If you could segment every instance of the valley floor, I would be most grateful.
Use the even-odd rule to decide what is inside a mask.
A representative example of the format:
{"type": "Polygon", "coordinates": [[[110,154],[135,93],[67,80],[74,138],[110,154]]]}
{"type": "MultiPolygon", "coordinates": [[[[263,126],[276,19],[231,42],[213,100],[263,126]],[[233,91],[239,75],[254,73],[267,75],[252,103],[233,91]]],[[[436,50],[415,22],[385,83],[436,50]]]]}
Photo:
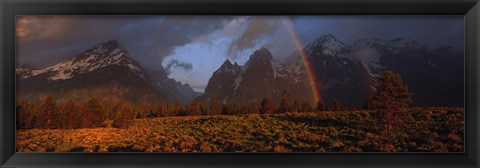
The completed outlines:
{"type": "Polygon", "coordinates": [[[134,125],[127,129],[115,128],[67,129],[52,130],[44,129],[17,130],[17,152],[24,152],[380,152],[384,151],[395,152],[464,152],[464,110],[460,108],[431,108],[414,108],[410,109],[413,120],[407,121],[402,125],[397,125],[394,139],[389,139],[382,135],[384,128],[379,122],[378,113],[369,111],[340,112],[293,113],[261,115],[256,114],[242,115],[235,115],[171,117],[135,120],[134,125]]]}

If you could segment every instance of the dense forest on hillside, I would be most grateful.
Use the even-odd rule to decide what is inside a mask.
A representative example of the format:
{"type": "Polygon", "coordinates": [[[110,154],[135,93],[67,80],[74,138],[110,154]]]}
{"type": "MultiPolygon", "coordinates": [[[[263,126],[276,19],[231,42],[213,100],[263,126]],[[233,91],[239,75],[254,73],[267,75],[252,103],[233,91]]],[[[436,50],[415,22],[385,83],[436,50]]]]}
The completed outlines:
{"type": "Polygon", "coordinates": [[[178,116],[195,116],[218,115],[260,114],[277,114],[289,112],[320,112],[330,110],[334,111],[345,110],[360,110],[355,107],[343,107],[336,101],[330,108],[325,106],[319,101],[314,107],[307,102],[300,103],[297,101],[290,102],[288,99],[288,91],[283,92],[284,97],[282,103],[279,107],[274,107],[271,101],[266,98],[256,104],[224,104],[217,100],[213,99],[206,103],[196,99],[190,103],[183,105],[179,103],[150,103],[146,102],[135,104],[125,101],[113,101],[108,99],[100,100],[93,98],[89,100],[78,103],[72,100],[55,101],[52,97],[48,96],[39,102],[22,101],[17,104],[17,129],[24,129],[41,128],[50,129],[63,129],[104,127],[108,126],[119,127],[128,127],[129,123],[136,119],[165,117],[178,116]],[[113,121],[113,125],[109,125],[109,121],[113,121]]]}

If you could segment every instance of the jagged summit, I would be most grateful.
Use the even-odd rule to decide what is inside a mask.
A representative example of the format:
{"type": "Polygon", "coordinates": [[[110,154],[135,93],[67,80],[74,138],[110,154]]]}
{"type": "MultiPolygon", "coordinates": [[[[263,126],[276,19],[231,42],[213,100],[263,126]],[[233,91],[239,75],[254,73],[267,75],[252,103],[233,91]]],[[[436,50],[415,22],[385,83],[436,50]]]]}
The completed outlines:
{"type": "Polygon", "coordinates": [[[271,53],[267,48],[263,47],[255,51],[254,52],[254,53],[250,55],[249,59],[245,64],[245,68],[247,68],[251,66],[258,66],[269,67],[271,66],[271,62],[273,59],[273,57],[271,53]]]}
{"type": "Polygon", "coordinates": [[[63,80],[72,78],[76,75],[89,72],[109,66],[113,65],[122,66],[126,66],[134,72],[143,78],[145,78],[141,71],[140,65],[134,60],[130,58],[127,51],[119,47],[119,43],[115,40],[108,41],[98,44],[73,58],[65,61],[43,69],[36,70],[32,70],[28,73],[24,73],[21,78],[26,79],[35,76],[44,74],[49,75],[49,80],[63,80]]]}
{"type": "Polygon", "coordinates": [[[228,71],[224,71],[222,67],[213,73],[203,94],[200,99],[206,101],[214,98],[225,103],[259,103],[264,97],[271,98],[273,103],[279,103],[282,90],[288,90],[292,100],[306,101],[313,104],[313,97],[307,97],[312,94],[311,85],[308,80],[309,73],[316,79],[317,89],[321,92],[322,100],[328,105],[337,100],[344,104],[362,106],[374,90],[374,82],[384,70],[390,70],[400,74],[411,90],[415,93],[417,101],[427,104],[460,104],[463,100],[461,95],[450,97],[446,91],[457,90],[461,93],[463,79],[457,79],[463,71],[462,62],[462,52],[447,47],[430,50],[425,50],[424,44],[405,38],[386,40],[371,38],[360,39],[354,42],[354,46],[348,46],[329,33],[316,39],[304,49],[312,68],[308,73],[303,63],[299,61],[303,55],[300,51],[295,51],[285,60],[285,64],[278,62],[271,58],[271,53],[265,48],[260,48],[250,55],[250,59],[240,69],[232,68],[228,71]]]}
{"type": "Polygon", "coordinates": [[[243,66],[236,63],[232,66],[228,60],[214,72],[208,83],[204,94],[200,96],[200,99],[204,101],[208,101],[214,98],[225,103],[235,102],[242,103],[257,103],[266,97],[271,98],[275,104],[279,103],[282,90],[287,90],[296,91],[291,96],[301,101],[309,101],[313,104],[313,97],[311,97],[311,90],[305,90],[309,86],[305,72],[301,64],[296,64],[288,66],[274,60],[272,55],[268,49],[264,47],[254,51],[247,62],[243,66]]]}
{"type": "Polygon", "coordinates": [[[223,66],[232,66],[232,64],[230,60],[228,59],[226,59],[222,65],[223,66]]]}
{"type": "Polygon", "coordinates": [[[58,95],[62,98],[76,98],[80,99],[95,95],[100,97],[111,96],[116,96],[121,99],[126,99],[136,102],[145,100],[152,101],[178,101],[182,103],[188,102],[198,95],[193,90],[189,84],[184,84],[168,77],[162,66],[159,70],[149,70],[142,68],[140,64],[129,56],[127,50],[123,49],[117,40],[111,40],[94,45],[90,48],[70,59],[46,68],[40,69],[29,69],[17,67],[17,76],[19,80],[19,86],[23,92],[19,94],[21,98],[35,99],[41,97],[46,94],[53,95],[58,95]]]}
{"type": "Polygon", "coordinates": [[[250,56],[250,60],[253,59],[263,59],[272,60],[273,58],[272,54],[271,53],[267,48],[263,47],[257,50],[250,56]]]}
{"type": "Polygon", "coordinates": [[[338,41],[335,36],[334,36],[331,34],[325,34],[315,39],[314,41],[318,41],[316,42],[321,41],[338,41]]]}
{"type": "Polygon", "coordinates": [[[76,56],[73,61],[77,61],[83,59],[90,56],[106,58],[114,56],[119,56],[120,58],[119,54],[121,54],[121,56],[128,55],[128,52],[120,47],[119,42],[116,40],[112,40],[104,42],[103,42],[96,45],[92,48],[88,49],[88,50],[81,54],[76,56]]]}
{"type": "Polygon", "coordinates": [[[347,50],[347,46],[342,42],[330,34],[325,34],[327,35],[323,35],[318,38],[312,43],[306,46],[305,49],[306,50],[308,55],[313,56],[341,56],[347,50]],[[317,52],[312,52],[315,51],[317,52]]]}

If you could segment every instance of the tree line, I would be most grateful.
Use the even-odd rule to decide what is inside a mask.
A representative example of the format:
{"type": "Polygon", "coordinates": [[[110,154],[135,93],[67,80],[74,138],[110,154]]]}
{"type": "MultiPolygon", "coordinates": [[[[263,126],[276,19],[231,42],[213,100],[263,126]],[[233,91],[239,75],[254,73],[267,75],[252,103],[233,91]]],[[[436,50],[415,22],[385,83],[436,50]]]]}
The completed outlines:
{"type": "MultiPolygon", "coordinates": [[[[50,95],[39,102],[31,102],[24,100],[17,104],[17,129],[23,129],[41,128],[46,129],[65,129],[86,128],[103,127],[110,126],[124,128],[130,127],[134,119],[176,116],[224,115],[253,114],[270,114],[292,112],[315,112],[328,111],[351,110],[357,110],[360,108],[352,107],[342,107],[338,100],[334,100],[330,107],[326,107],[320,100],[313,106],[306,102],[300,103],[296,100],[292,102],[288,91],[283,90],[280,105],[275,107],[270,99],[264,98],[260,103],[242,104],[231,103],[225,104],[212,97],[207,103],[196,99],[186,105],[182,105],[178,102],[172,103],[153,103],[145,102],[137,104],[110,98],[99,100],[95,98],[77,103],[72,100],[60,101],[56,101],[50,95]]],[[[387,71],[383,75],[377,82],[377,93],[373,95],[368,103],[370,108],[374,109],[378,109],[385,114],[387,128],[396,123],[390,121],[397,116],[390,115],[396,113],[407,107],[411,101],[412,95],[398,75],[387,71]]]]}
{"type": "Polygon", "coordinates": [[[290,102],[288,93],[285,89],[282,94],[282,99],[279,106],[275,107],[270,99],[264,98],[260,103],[240,104],[233,103],[225,104],[212,97],[207,103],[196,99],[186,105],[182,105],[178,102],[172,103],[151,103],[145,102],[137,104],[119,100],[113,101],[105,99],[101,100],[94,98],[78,103],[74,102],[73,100],[57,101],[49,95],[39,102],[31,102],[26,100],[20,101],[17,105],[17,128],[22,129],[42,128],[45,129],[62,129],[89,128],[110,126],[119,127],[129,127],[134,119],[179,116],[221,115],[256,114],[276,114],[290,112],[308,112],[332,110],[341,110],[339,103],[334,103],[331,109],[326,108],[320,100],[313,108],[308,102],[298,103],[298,101],[290,102]],[[108,123],[105,121],[113,121],[113,123],[108,123]]]}

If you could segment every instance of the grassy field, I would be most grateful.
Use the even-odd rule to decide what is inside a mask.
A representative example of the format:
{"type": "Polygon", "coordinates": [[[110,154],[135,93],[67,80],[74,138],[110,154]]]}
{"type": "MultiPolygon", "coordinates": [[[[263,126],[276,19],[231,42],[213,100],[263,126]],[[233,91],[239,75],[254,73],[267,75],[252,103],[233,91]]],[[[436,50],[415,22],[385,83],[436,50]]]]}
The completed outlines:
{"type": "Polygon", "coordinates": [[[22,152],[178,152],[380,152],[384,151],[391,152],[464,152],[464,113],[462,108],[414,108],[410,110],[413,121],[406,121],[396,133],[396,138],[392,140],[382,135],[383,125],[378,122],[379,118],[377,113],[369,111],[340,112],[293,113],[262,115],[254,114],[229,116],[225,115],[213,116],[201,116],[171,117],[148,119],[137,119],[132,127],[127,129],[113,128],[69,129],[50,130],[46,129],[17,130],[17,151],[22,152]]]}

